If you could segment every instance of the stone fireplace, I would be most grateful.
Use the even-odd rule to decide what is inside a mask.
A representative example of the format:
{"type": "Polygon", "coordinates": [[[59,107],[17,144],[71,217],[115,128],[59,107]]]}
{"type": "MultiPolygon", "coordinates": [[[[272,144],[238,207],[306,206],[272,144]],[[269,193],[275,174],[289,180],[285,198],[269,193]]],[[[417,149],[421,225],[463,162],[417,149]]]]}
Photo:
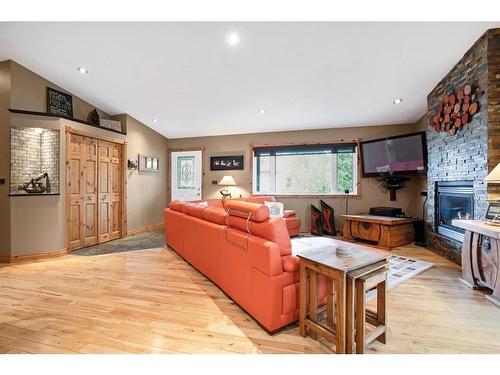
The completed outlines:
{"type": "Polygon", "coordinates": [[[458,228],[454,228],[449,221],[455,218],[480,219],[484,217],[489,199],[498,196],[494,186],[487,186],[484,179],[488,174],[500,161],[500,88],[500,28],[487,31],[466,53],[463,57],[430,93],[427,98],[427,118],[432,118],[444,94],[449,94],[467,84],[479,89],[478,94],[479,110],[472,118],[470,122],[453,135],[448,132],[437,132],[431,125],[427,129],[428,165],[427,185],[428,199],[426,222],[428,248],[458,264],[461,264],[461,248],[464,234],[458,228]]]}

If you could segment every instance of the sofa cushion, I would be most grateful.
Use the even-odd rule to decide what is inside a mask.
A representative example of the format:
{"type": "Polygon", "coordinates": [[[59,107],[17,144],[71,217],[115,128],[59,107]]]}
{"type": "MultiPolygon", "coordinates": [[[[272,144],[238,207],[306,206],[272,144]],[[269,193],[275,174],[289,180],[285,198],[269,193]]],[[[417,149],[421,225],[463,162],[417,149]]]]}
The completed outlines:
{"type": "Polygon", "coordinates": [[[203,211],[203,217],[204,219],[213,223],[221,225],[225,225],[226,224],[225,215],[226,217],[226,212],[222,207],[208,206],[203,211]]]}
{"type": "Polygon", "coordinates": [[[222,208],[223,206],[222,199],[211,199],[207,200],[196,200],[190,201],[190,203],[203,204],[204,204],[207,206],[213,207],[217,207],[222,208]]]}
{"type": "Polygon", "coordinates": [[[288,218],[288,217],[292,217],[296,216],[296,211],[294,210],[284,210],[284,214],[283,217],[288,218]]]}
{"type": "Polygon", "coordinates": [[[185,204],[182,209],[183,210],[182,212],[190,216],[197,217],[197,218],[204,219],[203,213],[207,206],[196,204],[185,204]]]}
{"type": "Polygon", "coordinates": [[[290,255],[288,256],[282,256],[282,260],[283,270],[286,272],[295,272],[299,270],[300,262],[300,258],[296,256],[290,255]]]}
{"type": "Polygon", "coordinates": [[[251,221],[256,222],[262,222],[266,221],[269,217],[269,209],[267,206],[260,204],[233,200],[224,204],[227,213],[231,216],[236,216],[251,220],[251,221]]]}
{"type": "Polygon", "coordinates": [[[182,208],[186,203],[187,202],[176,200],[171,202],[170,202],[168,206],[169,208],[179,212],[182,212],[182,208]]]}

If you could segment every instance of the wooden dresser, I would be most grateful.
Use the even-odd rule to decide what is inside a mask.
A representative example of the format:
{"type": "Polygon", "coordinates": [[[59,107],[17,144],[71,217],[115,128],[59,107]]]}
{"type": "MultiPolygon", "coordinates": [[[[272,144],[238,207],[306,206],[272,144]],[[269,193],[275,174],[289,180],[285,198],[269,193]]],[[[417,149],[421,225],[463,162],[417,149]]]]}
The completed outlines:
{"type": "Polygon", "coordinates": [[[462,247],[462,277],[460,280],[466,285],[472,288],[486,287],[492,290],[492,294],[485,297],[487,299],[500,307],[500,227],[489,225],[479,220],[453,220],[452,225],[466,230],[462,247]]]}
{"type": "Polygon", "coordinates": [[[369,241],[376,242],[379,247],[389,249],[409,243],[414,241],[414,231],[413,222],[419,220],[416,218],[398,218],[365,214],[363,215],[342,215],[345,221],[343,229],[343,237],[347,240],[359,239],[369,241]]]}

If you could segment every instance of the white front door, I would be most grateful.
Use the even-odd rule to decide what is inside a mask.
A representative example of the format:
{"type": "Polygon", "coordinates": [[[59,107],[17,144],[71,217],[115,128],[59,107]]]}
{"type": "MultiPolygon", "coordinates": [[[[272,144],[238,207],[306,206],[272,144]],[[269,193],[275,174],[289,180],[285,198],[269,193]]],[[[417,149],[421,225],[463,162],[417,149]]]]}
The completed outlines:
{"type": "Polygon", "coordinates": [[[171,201],[177,200],[188,201],[200,199],[202,198],[202,151],[173,151],[171,154],[171,201]]]}

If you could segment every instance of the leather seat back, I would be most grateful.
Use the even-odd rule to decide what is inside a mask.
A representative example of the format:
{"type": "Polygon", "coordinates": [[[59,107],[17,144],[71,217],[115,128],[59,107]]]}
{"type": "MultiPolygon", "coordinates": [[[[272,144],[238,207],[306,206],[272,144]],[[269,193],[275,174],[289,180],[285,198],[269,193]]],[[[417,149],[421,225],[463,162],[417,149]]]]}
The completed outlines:
{"type": "Polygon", "coordinates": [[[269,217],[269,210],[267,206],[261,204],[244,202],[235,202],[226,205],[227,215],[225,219],[228,226],[246,233],[260,237],[276,243],[280,251],[281,255],[287,255],[291,254],[291,243],[286,225],[283,218],[275,217],[269,217]]]}

